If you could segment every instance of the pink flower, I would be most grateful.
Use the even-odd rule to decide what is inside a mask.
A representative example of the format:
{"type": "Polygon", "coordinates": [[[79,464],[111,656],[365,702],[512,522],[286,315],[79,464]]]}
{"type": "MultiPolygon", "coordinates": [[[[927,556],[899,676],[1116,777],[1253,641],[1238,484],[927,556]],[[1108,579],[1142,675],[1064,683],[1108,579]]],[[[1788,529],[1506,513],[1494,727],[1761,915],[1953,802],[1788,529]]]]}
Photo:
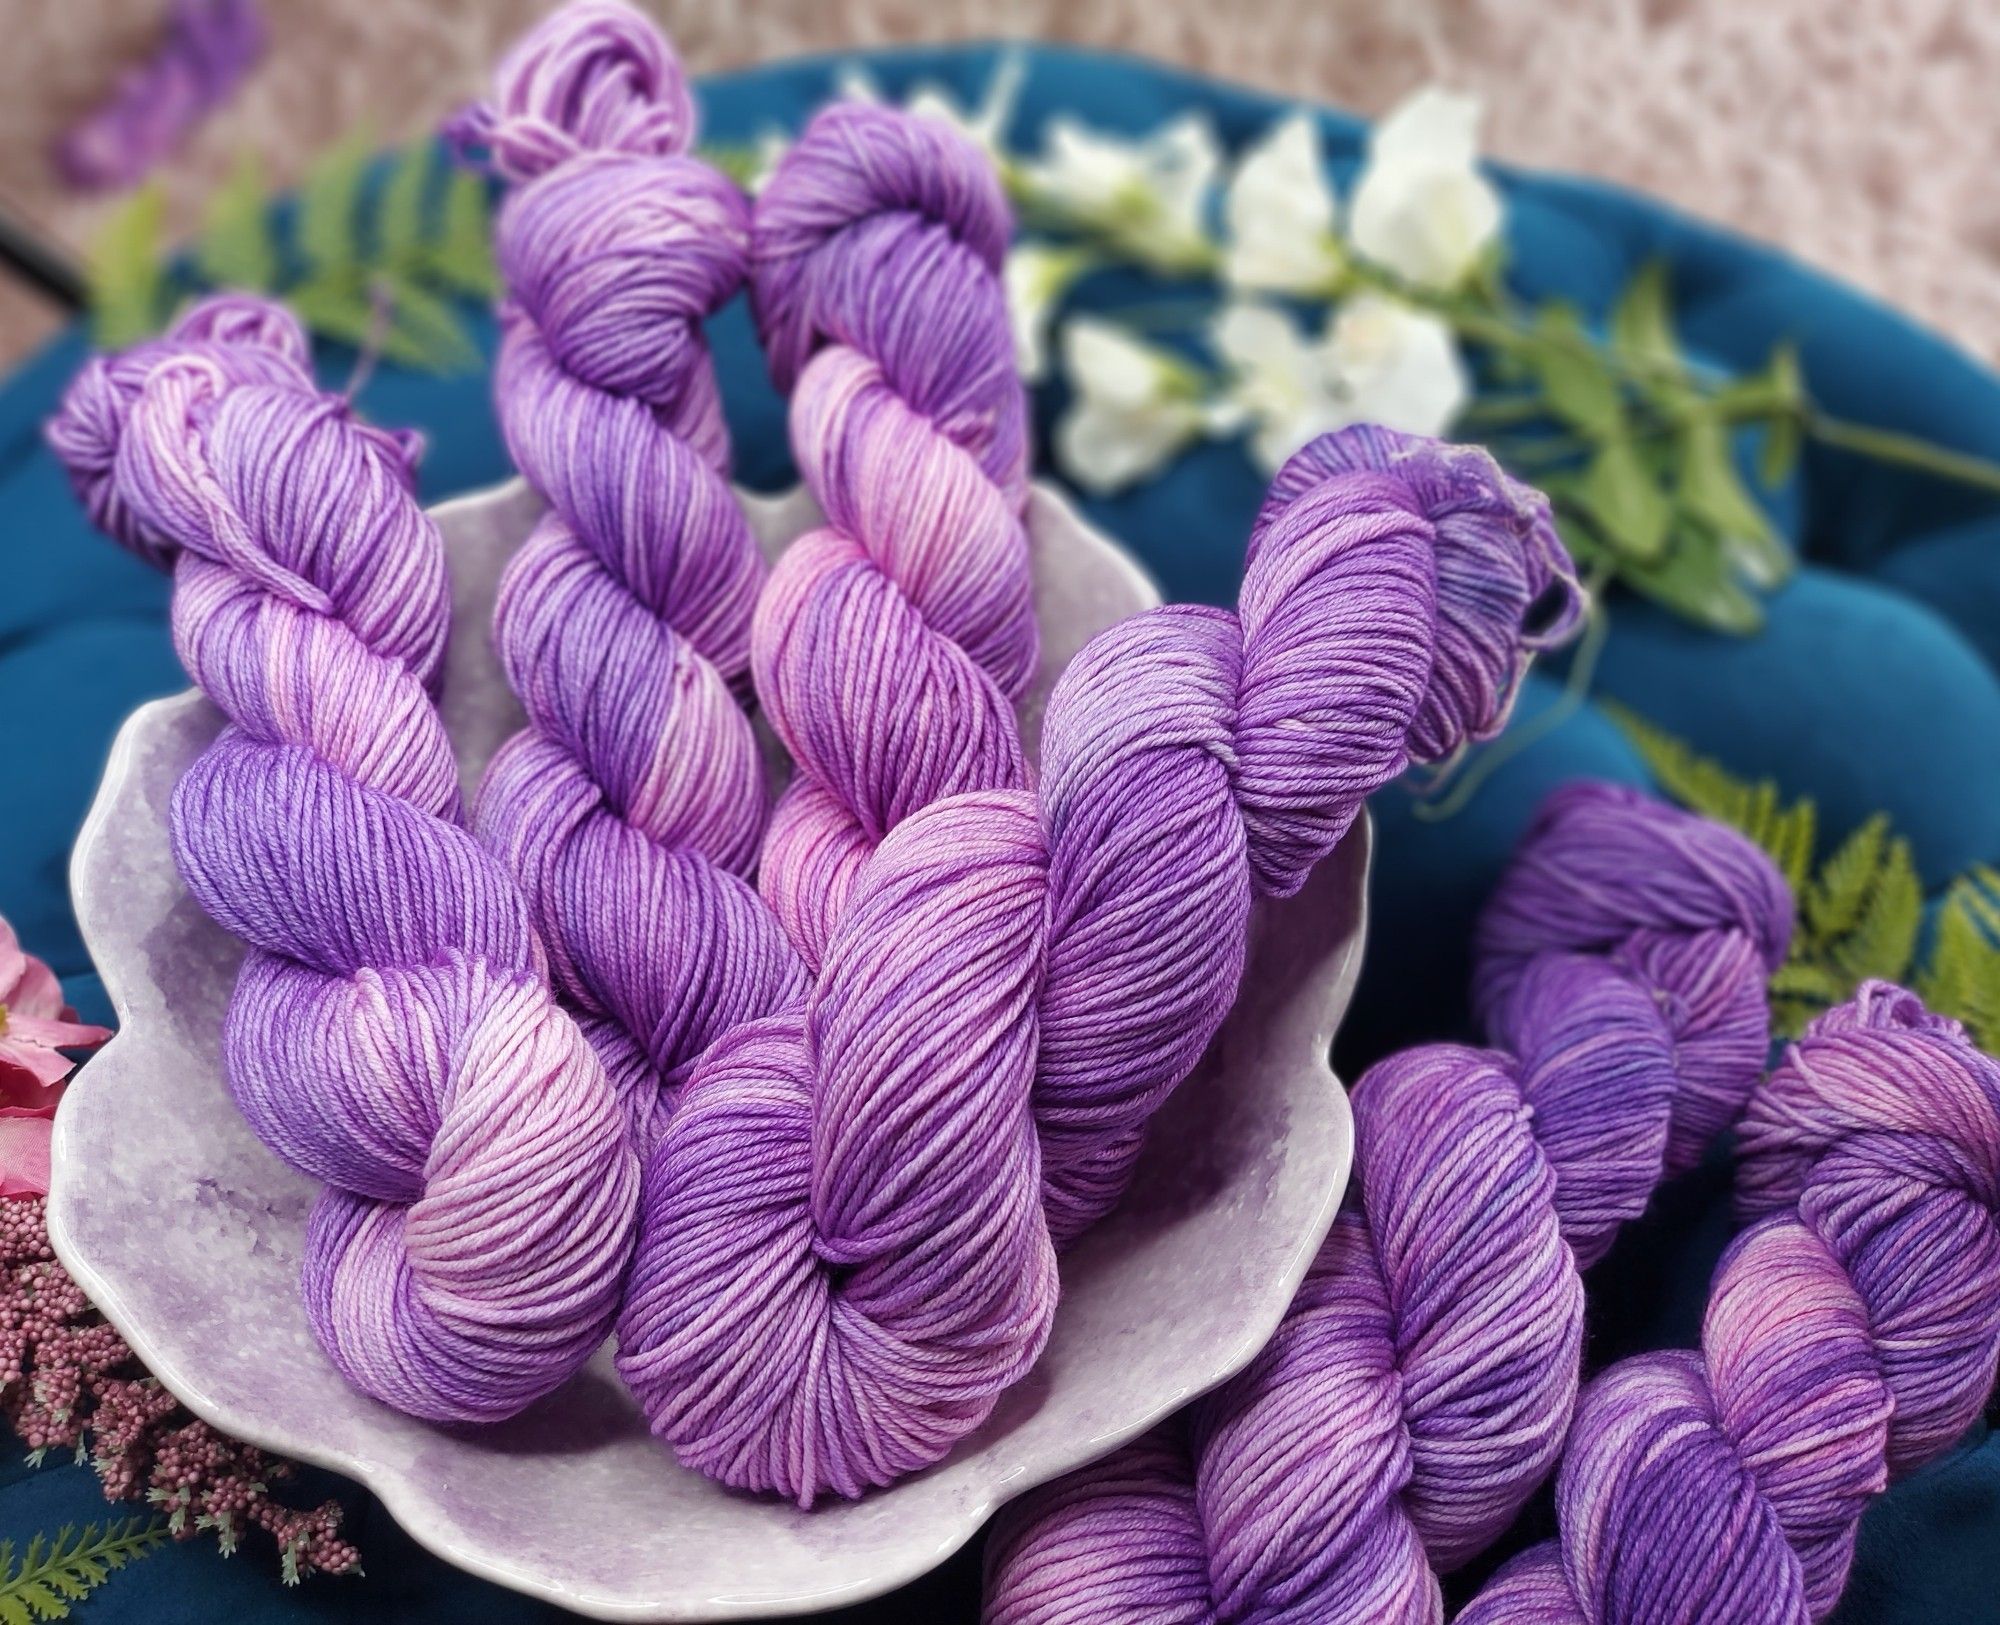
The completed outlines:
{"type": "Polygon", "coordinates": [[[15,931],[0,917],[0,1197],[44,1195],[48,1190],[50,1138],[54,1113],[74,1064],[62,1050],[95,1047],[110,1036],[109,1029],[77,1022],[74,1011],[64,1004],[59,982],[45,963],[21,949],[15,931]]]}

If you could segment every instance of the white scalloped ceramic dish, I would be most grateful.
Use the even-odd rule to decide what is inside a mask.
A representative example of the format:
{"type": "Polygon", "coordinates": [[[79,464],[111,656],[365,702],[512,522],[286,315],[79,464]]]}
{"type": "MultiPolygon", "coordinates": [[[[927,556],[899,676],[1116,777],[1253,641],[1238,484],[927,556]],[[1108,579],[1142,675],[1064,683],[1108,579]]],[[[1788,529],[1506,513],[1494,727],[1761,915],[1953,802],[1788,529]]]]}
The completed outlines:
{"type": "MultiPolygon", "coordinates": [[[[1245,995],[1202,1067],[1163,1113],[1127,1202],[1065,1259],[1062,1305],[1040,1366],[947,1461],[889,1491],[812,1511],[732,1494],[682,1469],[650,1436],[614,1375],[607,1347],[578,1379],[510,1423],[482,1430],[436,1428],[392,1412],[346,1387],[312,1342],[295,1286],[310,1187],[257,1143],[227,1097],[219,1055],[220,1020],[241,952],[188,898],[169,857],[165,808],[178,775],[221,727],[214,709],[192,692],[143,706],[123,726],[72,862],[76,912],[119,1017],[119,1034],[79,1075],[57,1120],[49,1224],[59,1256],[156,1374],[195,1412],[239,1437],[362,1480],[416,1539],[464,1569],[588,1615],[626,1621],[737,1619],[851,1604],[921,1575],[969,1539],[1000,1501],[1097,1457],[1241,1367],[1272,1330],[1332,1218],[1349,1172],[1351,1120],[1326,1056],[1359,972],[1369,838],[1365,820],[1296,899],[1260,911],[1245,995]]],[[[436,512],[453,562],[455,633],[442,707],[469,780],[518,719],[485,636],[498,570],[539,509],[519,483],[448,503],[436,512]]],[[[1039,488],[1030,511],[1045,666],[1025,718],[1032,741],[1052,674],[1093,631],[1157,600],[1143,571],[1039,488]]],[[[770,551],[813,521],[808,500],[750,501],[770,551]]]]}

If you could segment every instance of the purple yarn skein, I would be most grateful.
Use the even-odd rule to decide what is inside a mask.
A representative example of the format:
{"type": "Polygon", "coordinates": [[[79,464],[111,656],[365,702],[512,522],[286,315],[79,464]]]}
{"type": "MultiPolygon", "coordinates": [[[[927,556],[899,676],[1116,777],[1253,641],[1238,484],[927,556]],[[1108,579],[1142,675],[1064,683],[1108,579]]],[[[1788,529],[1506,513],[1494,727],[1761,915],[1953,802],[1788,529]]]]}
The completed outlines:
{"type": "Polygon", "coordinates": [[[1665,1618],[1728,1625],[1804,1625],[1830,1614],[1846,1582],[1861,1513],[1888,1485],[1948,1451],[1977,1419],[1992,1391],[2000,1348],[2000,1065],[1904,989],[1870,982],[1849,1003],[1818,1017],[1756,1092],[1739,1135],[1738,1208],[1752,1223],[1723,1256],[1714,1279],[1699,1352],[1654,1352],[1622,1361],[1595,1378],[1583,1395],[1557,1484],[1558,1537],[1513,1559],[1460,1616],[1465,1625],[1612,1625],[1665,1618]]]}
{"type": "Polygon", "coordinates": [[[803,1008],[736,1030],[699,1062],[643,1175],[641,1235],[619,1328],[620,1368],[659,1434],[690,1465],[733,1485],[791,1496],[856,1495],[935,1462],[979,1422],[1041,1352],[1056,1298],[1055,1246],[1117,1200],[1146,1119],[1193,1065],[1236,998],[1251,896],[1291,892],[1346,832],[1367,796],[1421,755],[1442,756],[1501,725],[1529,648],[1573,622],[1577,588],[1540,498],[1509,481],[1483,453],[1369,429],[1316,441],[1287,466],[1253,537],[1239,612],[1173,607],[1133,618],[1092,640],[1057,684],[1046,713],[1040,792],[1004,788],[947,795],[892,827],[856,878],[803,1008]],[[1542,633],[1522,631],[1533,607],[1553,593],[1559,606],[1542,633]]]}
{"type": "Polygon", "coordinates": [[[1355,1085],[1356,1177],[1344,1209],[1278,1332],[1245,1372],[1136,1445],[1006,1509],[989,1546],[986,1616],[992,1625],[1066,1625],[1067,1621],[1304,1622],[1440,1621],[1444,1607],[1435,1572],[1461,1564],[1498,1537],[1555,1463],[1575,1404],[1583,1327],[1582,1270],[1602,1254],[1663,1176],[1684,1168],[1747,1100],[1769,1049],[1767,979],[1786,951],[1792,902],[1775,868],[1743,837],[1617,786],[1581,783],[1552,795],[1534,821],[1482,921],[1479,973],[1492,1047],[1424,1045],[1378,1063],[1355,1085]]]}
{"type": "Polygon", "coordinates": [[[463,826],[456,767],[434,703],[450,610],[440,536],[412,495],[414,439],[369,428],[312,383],[303,331],[280,308],[226,296],[198,306],[163,339],[87,364],[48,430],[90,513],[117,539],[174,573],[172,627],[182,664],[231,725],[182,776],[170,820],[176,863],[198,903],[248,946],[223,1033],[228,1084],[252,1128],[278,1156],[325,1185],[308,1221],[302,1289],[314,1333],[350,1383],[399,1409],[438,1421],[504,1418],[564,1381],[599,1347],[617,1305],[638,1181],[613,1093],[594,1055],[548,989],[543,953],[516,885],[463,826]]]}
{"type": "Polygon", "coordinates": [[[752,303],[776,383],[791,395],[790,432],[802,478],[828,522],[787,549],[757,610],[753,651],[758,696],[799,770],[778,805],[764,850],[758,884],[816,971],[864,861],[891,829],[920,808],[957,792],[1024,788],[1028,778],[1014,710],[1035,669],[1038,645],[1022,511],[1027,495],[1027,414],[1000,277],[1012,221],[989,159],[943,121],[844,103],[820,112],[779,164],[756,201],[752,303]]]}
{"type": "Polygon", "coordinates": [[[752,531],[728,484],[729,441],[701,323],[740,289],[749,267],[749,207],[731,182],[686,154],[696,123],[678,63],[652,23],[624,4],[586,0],[552,15],[519,44],[496,73],[494,101],[462,122],[514,186],[497,222],[497,251],[507,289],[494,397],[515,462],[552,506],[503,576],[494,618],[497,650],[529,723],[494,756],[476,801],[475,828],[517,876],[551,955],[551,978],[603,1059],[642,1152],[656,1137],[687,1068],[722,1032],[792,1001],[803,991],[804,970],[749,879],[768,807],[761,759],[746,711],[751,613],[766,573],[752,531]]]}

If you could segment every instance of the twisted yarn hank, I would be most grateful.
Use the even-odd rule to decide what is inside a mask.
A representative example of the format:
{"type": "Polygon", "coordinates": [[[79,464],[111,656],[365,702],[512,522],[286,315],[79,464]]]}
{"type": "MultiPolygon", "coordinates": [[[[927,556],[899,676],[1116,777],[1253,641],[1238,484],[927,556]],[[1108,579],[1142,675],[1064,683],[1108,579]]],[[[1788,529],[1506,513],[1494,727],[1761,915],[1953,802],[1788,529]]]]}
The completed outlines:
{"type": "Polygon", "coordinates": [[[849,103],[822,111],[781,161],[756,201],[752,305],[777,384],[791,395],[790,431],[802,479],[826,515],[826,526],[796,541],[779,561],[756,614],[753,657],[758,695],[799,771],[774,811],[758,883],[809,964],[818,970],[864,861],[889,831],[920,808],[958,792],[1025,787],[1028,774],[1013,710],[1034,673],[1038,645],[1022,511],[1027,497],[1027,414],[1000,277],[1012,221],[989,159],[966,137],[942,121],[849,103]]]}
{"type": "Polygon", "coordinates": [[[1371,429],[1319,440],[1286,468],[1253,538],[1239,612],[1170,608],[1127,620],[1082,650],[1049,699],[1040,792],[1005,787],[950,795],[903,818],[858,874],[803,1007],[736,1029],[699,1062],[644,1172],[640,1240],[619,1325],[620,1367],[655,1429],[688,1464],[730,1484],[811,1501],[827,1491],[853,1496],[937,1461],[1028,1370],[1043,1345],[1056,1298],[1055,1246],[1116,1202],[1146,1118],[1193,1065],[1236,997],[1251,895],[1292,891],[1345,833],[1366,796],[1423,753],[1444,755],[1501,725],[1529,649],[1575,621],[1577,588],[1539,498],[1508,481],[1486,455],[1371,429]],[[1556,608],[1539,632],[1522,629],[1547,596],[1556,608]]]}
{"type": "Polygon", "coordinates": [[[1482,921],[1477,982],[1493,1046],[1426,1045],[1379,1062],[1355,1085],[1356,1178],[1343,1211],[1280,1328],[1251,1366],[1180,1419],[1103,1462],[1008,1507],[989,1544],[986,1618],[994,1625],[1095,1621],[1366,1622],[1441,1620],[1437,1573],[1469,1559],[1501,1533],[1556,1461],[1575,1401],[1583,1328],[1582,1272],[1645,1205],[1657,1180],[1685,1168],[1747,1099],[1769,1049],[1766,979],[1784,957],[1793,910],[1781,876],[1744,838],[1621,787],[1583,782],[1555,793],[1536,816],[1482,921]]]}
{"type": "Polygon", "coordinates": [[[551,507],[503,574],[493,628],[503,667],[529,722],[492,760],[476,803],[475,828],[518,878],[551,957],[552,979],[606,1065],[640,1150],[655,1138],[686,1069],[724,1031],[794,1000],[803,989],[803,969],[749,881],[768,806],[758,746],[739,698],[747,691],[751,611],[765,574],[752,531],[728,484],[729,442],[701,324],[743,285],[750,252],[748,206],[730,181],[686,155],[696,123],[680,68],[656,28],[637,11],[609,0],[579,0],[535,28],[497,70],[494,102],[465,116],[460,137],[483,142],[514,188],[498,219],[497,252],[507,289],[494,393],[513,458],[551,507]]]}
{"type": "Polygon", "coordinates": [[[1739,1209],[1753,1222],[1722,1258],[1713,1284],[1699,1352],[1653,1352],[1618,1363],[1593,1380],[1581,1401],[1556,1492],[1560,1538],[1527,1551],[1503,1569],[1461,1616],[1466,1625],[1695,1619],[1720,1625],[1781,1625],[1825,1619],[1844,1589],[1861,1515],[1874,1495],[1949,1449],[1976,1419],[1992,1391],[2000,1348],[2000,1063],[1976,1049],[1957,1023],[1930,1013],[1912,993],[1870,982],[1850,1002],[1819,1017],[1758,1089],[1739,1133],[1739,1209]]]}
{"type": "Polygon", "coordinates": [[[604,1338],[629,1252],[638,1173],[603,1069],[547,987],[541,948],[516,885],[463,827],[456,768],[433,701],[449,620],[441,540],[411,492],[415,441],[369,428],[312,383],[303,331],[278,307],[227,296],[196,307],[165,339],[87,364],[48,430],[89,511],[121,542],[174,572],[173,633],[183,665],[231,725],[182,776],[171,811],[175,861],[198,904],[249,948],[225,1021],[224,1054],[230,1090],[259,1138],[291,1166],[325,1183],[307,1226],[302,1290],[314,1333],[349,1382],[398,1409],[437,1420],[485,1420],[510,1415],[575,1372],[604,1338]]]}

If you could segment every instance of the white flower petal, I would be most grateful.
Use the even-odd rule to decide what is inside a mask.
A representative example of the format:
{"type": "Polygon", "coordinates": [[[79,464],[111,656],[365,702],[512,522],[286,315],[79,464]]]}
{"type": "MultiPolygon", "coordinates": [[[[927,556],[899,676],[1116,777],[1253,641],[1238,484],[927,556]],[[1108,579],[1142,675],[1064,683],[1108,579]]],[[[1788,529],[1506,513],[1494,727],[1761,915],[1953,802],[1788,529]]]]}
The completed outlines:
{"type": "Polygon", "coordinates": [[[1211,328],[1211,343],[1231,372],[1230,395],[1252,419],[1262,422],[1294,417],[1307,410],[1318,386],[1320,368],[1305,337],[1288,315],[1267,305],[1238,303],[1225,308],[1211,328]]]}
{"type": "Polygon", "coordinates": [[[1347,301],[1336,314],[1327,342],[1328,360],[1340,380],[1347,422],[1371,422],[1409,433],[1435,436],[1445,432],[1466,403],[1470,384],[1449,328],[1436,316],[1382,296],[1364,295],[1347,301]]]}
{"type": "Polygon", "coordinates": [[[1478,128],[1483,111],[1478,96],[1454,92],[1436,84],[1419,88],[1384,115],[1374,128],[1369,139],[1369,158],[1385,163],[1410,162],[1449,168],[1469,168],[1478,158],[1478,128]]]}
{"type": "Polygon", "coordinates": [[[1340,274],[1341,258],[1336,234],[1336,203],[1327,175],[1315,119],[1301,111],[1278,122],[1240,161],[1225,195],[1224,212],[1228,235],[1224,264],[1224,280],[1240,290],[1302,294],[1324,293],[1340,274]]]}
{"type": "Polygon", "coordinates": [[[1026,381],[1039,381],[1047,371],[1046,339],[1055,307],[1090,263],[1085,251],[1029,240],[1016,242],[1004,263],[1003,280],[1015,340],[1018,369],[1026,381]]]}
{"type": "Polygon", "coordinates": [[[1100,402],[1080,401],[1055,425],[1055,451],[1066,473],[1082,488],[1096,495],[1108,495],[1146,479],[1165,466],[1202,431],[1202,415],[1190,407],[1139,414],[1118,412],[1100,402]]]}
{"type": "Polygon", "coordinates": [[[1230,373],[1227,397],[1249,430],[1249,453],[1266,473],[1274,472],[1291,454],[1315,436],[1357,422],[1373,422],[1415,433],[1441,434],[1463,406],[1469,386],[1449,329],[1436,317],[1382,296],[1365,294],[1343,304],[1323,338],[1311,339],[1281,309],[1241,302],[1223,311],[1211,331],[1211,341],[1230,373]]]}
{"type": "Polygon", "coordinates": [[[1316,434],[1346,421],[1344,404],[1325,344],[1310,341],[1286,313],[1263,304],[1237,303],[1224,310],[1210,331],[1213,345],[1230,370],[1229,396],[1249,430],[1249,450],[1254,461],[1266,474],[1274,472],[1290,454],[1316,434]]]}
{"type": "Polygon", "coordinates": [[[1348,227],[1350,244],[1364,258],[1422,286],[1449,288],[1461,283],[1499,233],[1502,211],[1499,195],[1478,169],[1475,140],[1478,105],[1472,98],[1425,90],[1393,112],[1376,131],[1351,201],[1348,227]]]}
{"type": "Polygon", "coordinates": [[[1018,177],[1036,201],[1113,235],[1131,254],[1156,267],[1175,270],[1203,262],[1210,251],[1203,218],[1206,200],[1221,165],[1220,149],[1207,118],[1194,113],[1175,120],[1142,140],[1133,141],[1095,131],[1068,116],[1057,116],[1045,126],[1043,155],[1018,165],[1018,177]]]}
{"type": "Polygon", "coordinates": [[[886,105],[888,99],[879,84],[867,68],[856,61],[841,64],[834,74],[834,87],[837,99],[872,105],[886,105]]]}
{"type": "Polygon", "coordinates": [[[1073,406],[1055,426],[1055,451],[1066,472],[1083,488],[1101,495],[1118,490],[1154,473],[1203,431],[1207,408],[1190,368],[1172,353],[1148,344],[1116,325],[1089,317],[1078,317],[1065,325],[1060,339],[1064,365],[1074,392],[1073,406]]]}

